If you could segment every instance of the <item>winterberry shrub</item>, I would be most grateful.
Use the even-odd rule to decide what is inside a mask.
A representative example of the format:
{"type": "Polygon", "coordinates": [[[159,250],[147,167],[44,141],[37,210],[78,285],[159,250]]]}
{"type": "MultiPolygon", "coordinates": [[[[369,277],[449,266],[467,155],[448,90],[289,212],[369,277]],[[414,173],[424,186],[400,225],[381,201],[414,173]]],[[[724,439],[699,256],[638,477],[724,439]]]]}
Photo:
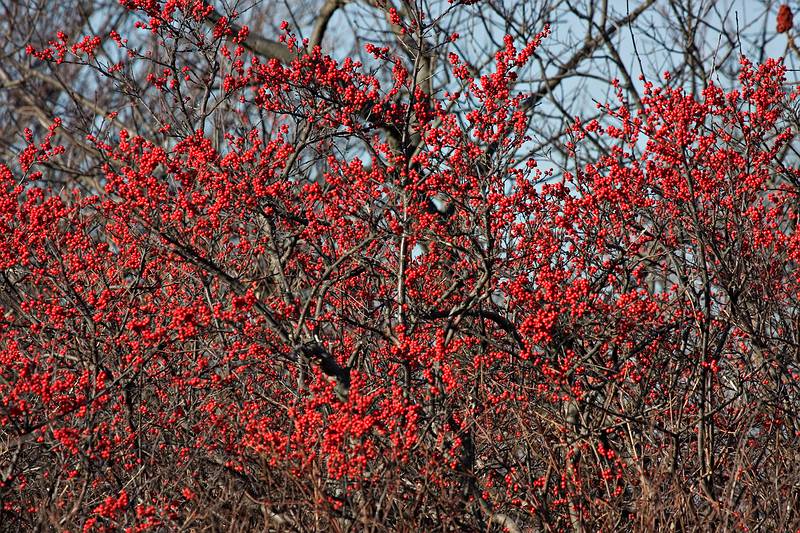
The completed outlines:
{"type": "MultiPolygon", "coordinates": [[[[427,82],[437,65],[408,65],[390,49],[367,45],[377,64],[335,59],[285,26],[270,60],[252,52],[248,29],[197,0],[124,0],[124,6],[141,17],[137,30],[155,36],[147,50],[121,35],[55,36],[48,46],[29,46],[32,59],[96,70],[120,92],[137,75],[162,102],[146,132],[116,127],[117,112],[96,117],[103,130],[85,137],[102,172],[94,187],[56,187],[46,178],[66,150],[53,137],[65,125],[55,116],[46,134],[25,133],[18,159],[0,166],[0,490],[3,524],[9,529],[89,531],[240,530],[353,531],[600,531],[708,528],[787,530],[798,525],[799,292],[798,167],[791,166],[797,91],[788,90],[781,61],[742,62],[738,88],[726,91],[710,81],[700,93],[648,81],[637,105],[619,99],[599,106],[600,118],[570,124],[563,165],[543,165],[529,156],[531,95],[516,90],[516,81],[550,32],[546,27],[529,43],[506,38],[490,66],[478,73],[453,51],[446,66],[461,90],[433,95],[427,82]],[[215,67],[201,76],[190,54],[215,67]],[[124,51],[109,63],[105,47],[124,51]]],[[[420,22],[389,9],[390,23],[410,37],[420,22]]]]}

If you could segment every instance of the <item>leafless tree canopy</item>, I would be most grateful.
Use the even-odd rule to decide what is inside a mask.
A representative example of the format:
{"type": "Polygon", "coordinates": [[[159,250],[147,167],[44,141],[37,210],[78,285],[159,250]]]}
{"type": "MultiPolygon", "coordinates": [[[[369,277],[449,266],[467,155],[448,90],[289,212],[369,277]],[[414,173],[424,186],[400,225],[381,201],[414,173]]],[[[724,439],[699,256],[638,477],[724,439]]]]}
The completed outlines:
{"type": "MultiPolygon", "coordinates": [[[[418,64],[418,75],[435,96],[460,89],[449,68],[447,53],[456,52],[479,74],[490,64],[505,35],[525,43],[547,24],[554,30],[518,82],[518,90],[532,93],[529,100],[530,134],[529,154],[565,165],[560,146],[565,124],[580,114],[587,121],[596,104],[612,97],[611,80],[619,80],[629,101],[635,104],[641,96],[642,78],[659,81],[665,71],[671,73],[668,83],[698,92],[711,80],[725,87],[737,78],[741,54],[756,60],[782,55],[790,67],[798,60],[792,34],[775,32],[776,3],[745,0],[666,1],[658,0],[626,1],[484,0],[465,7],[445,0],[398,2],[396,7],[408,15],[425,14],[418,35],[400,35],[387,16],[388,3],[380,0],[272,1],[217,2],[211,19],[237,14],[234,24],[251,28],[246,47],[263,58],[291,59],[285,47],[277,41],[280,21],[287,20],[303,39],[338,58],[353,57],[368,66],[375,61],[364,49],[366,43],[384,46],[406,58],[409,69],[418,64]]],[[[123,70],[112,74],[117,83],[111,88],[103,70],[114,63],[121,51],[105,46],[95,70],[45,63],[24,53],[28,43],[45,47],[59,29],[69,35],[107,35],[112,28],[143,40],[131,46],[147,50],[154,44],[164,66],[178,52],[197,78],[212,80],[219,69],[212,50],[205,49],[189,27],[186,42],[159,42],[157,34],[123,32],[135,24],[138,18],[116,1],[49,2],[43,0],[2,3],[0,85],[3,158],[11,161],[23,128],[37,125],[43,129],[55,115],[63,118],[70,155],[51,178],[67,183],[76,179],[89,188],[96,185],[98,159],[83,138],[97,127],[109,130],[123,128],[155,138],[161,123],[172,123],[171,139],[200,128],[210,132],[234,132],[242,127],[241,115],[253,112],[246,109],[231,109],[218,86],[195,86],[202,94],[163,95],[144,82],[146,71],[123,70]],[[96,117],[106,117],[113,111],[119,115],[99,125],[96,117]],[[182,104],[173,105],[175,95],[182,104]]],[[[253,124],[265,118],[252,116],[253,124]]]]}

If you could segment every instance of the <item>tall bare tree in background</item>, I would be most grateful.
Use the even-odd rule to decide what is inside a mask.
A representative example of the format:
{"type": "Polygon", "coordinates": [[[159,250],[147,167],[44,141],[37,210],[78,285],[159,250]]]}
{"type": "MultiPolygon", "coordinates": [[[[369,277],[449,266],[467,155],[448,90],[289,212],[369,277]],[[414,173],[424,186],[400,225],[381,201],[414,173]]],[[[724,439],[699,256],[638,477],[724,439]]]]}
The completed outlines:
{"type": "MultiPolygon", "coordinates": [[[[533,93],[527,103],[531,135],[529,153],[563,164],[563,126],[580,113],[585,120],[596,102],[608,100],[612,79],[620,80],[627,99],[634,104],[641,99],[641,76],[656,80],[669,71],[669,84],[699,92],[711,79],[725,86],[736,79],[741,54],[757,60],[783,54],[790,68],[798,59],[794,43],[795,31],[776,32],[777,3],[765,1],[561,1],[401,1],[375,0],[280,1],[268,0],[212,3],[215,10],[209,20],[232,19],[235,26],[248,26],[250,31],[244,45],[258,56],[288,61],[292,57],[278,40],[280,21],[287,20],[312,47],[318,44],[335,58],[354,57],[369,65],[372,57],[363,50],[366,42],[399,52],[431,95],[460,89],[449,67],[447,53],[457,52],[477,74],[492,62],[505,34],[524,43],[549,23],[554,33],[518,82],[518,90],[533,93]],[[400,34],[388,14],[392,8],[419,22],[415,34],[400,34]]],[[[144,81],[145,72],[115,71],[118,90],[110,90],[103,81],[104,70],[114,63],[120,51],[105,48],[96,63],[96,71],[48,64],[29,57],[24,50],[31,42],[45,45],[54,38],[53,29],[72,35],[100,35],[134,25],[138,18],[116,1],[82,1],[55,3],[44,1],[5,2],[2,8],[2,44],[0,68],[2,147],[8,160],[20,142],[19,131],[33,123],[45,128],[54,116],[64,117],[64,133],[72,155],[60,170],[64,184],[79,177],[89,187],[97,157],[83,138],[98,127],[125,128],[132,132],[155,135],[162,122],[174,125],[168,139],[199,128],[222,133],[241,123],[225,102],[215,76],[220,68],[213,51],[199,41],[202,35],[185,35],[186,42],[164,42],[156,31],[148,38],[165,44],[152,59],[168,69],[175,54],[196,56],[190,76],[210,83],[195,85],[204,94],[161,94],[144,81]],[[98,125],[96,116],[106,117],[115,111],[116,117],[98,125]]],[[[148,43],[128,43],[134,49],[148,43]]]]}

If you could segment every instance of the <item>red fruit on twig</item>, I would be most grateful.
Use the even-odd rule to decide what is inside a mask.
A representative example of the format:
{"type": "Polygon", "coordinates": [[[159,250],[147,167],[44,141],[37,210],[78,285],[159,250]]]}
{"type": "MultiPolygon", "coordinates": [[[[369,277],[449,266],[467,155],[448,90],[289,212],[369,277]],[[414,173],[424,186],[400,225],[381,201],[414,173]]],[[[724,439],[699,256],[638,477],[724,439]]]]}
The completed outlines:
{"type": "Polygon", "coordinates": [[[791,10],[787,4],[782,4],[779,8],[777,16],[777,21],[776,30],[778,33],[782,33],[786,32],[792,28],[793,24],[793,15],[791,10]]]}

